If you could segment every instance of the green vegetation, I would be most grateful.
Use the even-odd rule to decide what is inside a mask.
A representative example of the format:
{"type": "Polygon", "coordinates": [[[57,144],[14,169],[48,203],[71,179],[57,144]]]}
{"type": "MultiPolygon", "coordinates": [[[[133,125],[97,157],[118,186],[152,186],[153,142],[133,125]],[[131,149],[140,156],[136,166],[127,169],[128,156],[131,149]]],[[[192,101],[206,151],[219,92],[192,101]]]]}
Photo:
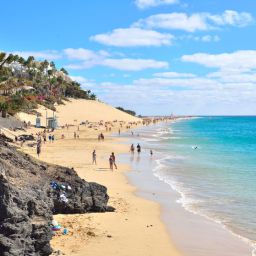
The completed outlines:
{"type": "Polygon", "coordinates": [[[55,110],[54,104],[62,104],[64,100],[68,100],[68,98],[79,98],[91,100],[96,100],[96,95],[89,90],[86,91],[82,89],[80,84],[72,80],[69,76],[67,71],[62,67],[59,71],[56,67],[54,62],[48,62],[47,60],[41,61],[36,61],[34,57],[30,56],[26,59],[17,55],[0,52],[0,110],[5,117],[7,112],[12,115],[20,111],[30,112],[34,112],[38,104],[43,105],[53,110],[55,110]]]}
{"type": "Polygon", "coordinates": [[[136,116],[136,112],[131,110],[127,110],[121,107],[115,107],[119,110],[125,112],[133,116],[136,116]]]}

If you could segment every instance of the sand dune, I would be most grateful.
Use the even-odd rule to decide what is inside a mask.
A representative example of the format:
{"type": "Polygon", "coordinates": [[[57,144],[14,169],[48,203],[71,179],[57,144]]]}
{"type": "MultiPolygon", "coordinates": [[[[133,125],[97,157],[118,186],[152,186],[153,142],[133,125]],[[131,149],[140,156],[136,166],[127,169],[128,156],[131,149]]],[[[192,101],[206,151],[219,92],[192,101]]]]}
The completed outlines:
{"type": "MultiPolygon", "coordinates": [[[[78,124],[84,121],[88,120],[91,122],[98,122],[102,120],[105,121],[113,121],[115,120],[128,122],[132,121],[139,121],[140,119],[118,110],[115,108],[102,102],[79,99],[70,99],[70,101],[65,102],[65,105],[60,105],[56,106],[57,111],[54,113],[50,109],[46,110],[46,108],[40,105],[37,110],[41,115],[41,125],[45,126],[46,120],[46,115],[51,118],[55,114],[57,117],[59,125],[72,124],[78,124]]],[[[27,122],[30,121],[32,125],[35,125],[36,116],[24,113],[20,113],[16,116],[20,119],[27,122]]]]}

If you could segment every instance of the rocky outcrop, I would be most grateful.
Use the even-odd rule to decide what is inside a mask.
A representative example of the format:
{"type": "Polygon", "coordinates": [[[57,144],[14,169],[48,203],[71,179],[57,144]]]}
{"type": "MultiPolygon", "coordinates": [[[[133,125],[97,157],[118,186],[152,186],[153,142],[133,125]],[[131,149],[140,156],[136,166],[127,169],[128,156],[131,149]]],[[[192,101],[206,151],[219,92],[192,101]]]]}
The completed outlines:
{"type": "Polygon", "coordinates": [[[67,214],[93,212],[97,212],[114,211],[112,207],[107,206],[108,198],[106,187],[95,183],[89,183],[79,177],[73,169],[48,164],[37,161],[29,156],[19,152],[13,147],[8,145],[4,138],[0,136],[0,256],[47,256],[51,254],[52,250],[49,243],[52,237],[52,233],[50,225],[54,214],[67,214]]]}

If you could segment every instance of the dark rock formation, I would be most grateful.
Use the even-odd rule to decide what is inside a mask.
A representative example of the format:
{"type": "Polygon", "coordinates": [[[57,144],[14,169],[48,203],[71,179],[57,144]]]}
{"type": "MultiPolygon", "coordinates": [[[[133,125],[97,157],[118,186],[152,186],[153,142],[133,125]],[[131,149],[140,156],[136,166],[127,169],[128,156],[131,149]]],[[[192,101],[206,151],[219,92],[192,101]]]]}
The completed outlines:
{"type": "Polygon", "coordinates": [[[107,206],[108,199],[107,190],[104,186],[94,183],[89,183],[79,177],[73,169],[48,164],[37,161],[29,156],[19,152],[13,147],[8,145],[4,138],[0,136],[0,256],[47,256],[51,254],[52,250],[49,243],[52,237],[51,224],[53,214],[64,213],[69,214],[91,212],[102,212],[115,210],[111,207],[107,206]],[[57,188],[51,185],[53,182],[58,184],[57,188]]]}

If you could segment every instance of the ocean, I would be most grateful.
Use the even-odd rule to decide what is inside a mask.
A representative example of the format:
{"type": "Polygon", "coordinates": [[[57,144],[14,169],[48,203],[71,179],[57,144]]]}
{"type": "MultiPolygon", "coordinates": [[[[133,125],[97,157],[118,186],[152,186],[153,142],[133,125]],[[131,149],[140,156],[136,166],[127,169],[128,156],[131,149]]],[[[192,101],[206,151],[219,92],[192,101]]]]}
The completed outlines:
{"type": "Polygon", "coordinates": [[[148,154],[149,150],[152,149],[154,153],[154,164],[151,171],[154,176],[169,185],[179,193],[178,203],[183,206],[186,210],[205,217],[220,224],[239,238],[254,246],[256,241],[256,117],[203,117],[177,121],[173,123],[158,124],[150,127],[138,129],[135,134],[142,144],[144,154],[148,154]]]}

